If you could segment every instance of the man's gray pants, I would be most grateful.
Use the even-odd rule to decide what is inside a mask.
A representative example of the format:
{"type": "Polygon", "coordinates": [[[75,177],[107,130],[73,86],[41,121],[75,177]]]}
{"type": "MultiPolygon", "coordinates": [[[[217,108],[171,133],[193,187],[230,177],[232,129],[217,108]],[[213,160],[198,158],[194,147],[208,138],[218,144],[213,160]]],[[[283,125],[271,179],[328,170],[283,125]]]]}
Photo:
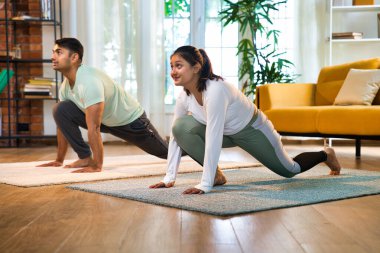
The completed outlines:
{"type": "MultiPolygon", "coordinates": [[[[111,127],[101,124],[100,131],[103,133],[109,133],[137,146],[146,152],[160,158],[166,159],[168,151],[168,144],[163,140],[149,120],[144,112],[139,118],[129,124],[121,126],[111,127]]],[[[81,160],[82,159],[91,156],[91,150],[88,144],[84,141],[79,128],[80,127],[87,129],[87,123],[86,125],[85,115],[72,101],[66,100],[67,101],[62,101],[55,105],[53,112],[53,116],[58,128],[59,128],[66,139],[81,160]]]]}

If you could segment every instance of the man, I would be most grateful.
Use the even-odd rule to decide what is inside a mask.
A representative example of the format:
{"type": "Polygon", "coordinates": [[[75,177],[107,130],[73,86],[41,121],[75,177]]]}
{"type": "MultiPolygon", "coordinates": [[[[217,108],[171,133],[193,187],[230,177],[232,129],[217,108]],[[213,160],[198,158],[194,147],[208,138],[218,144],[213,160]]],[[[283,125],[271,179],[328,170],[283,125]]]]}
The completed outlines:
{"type": "Polygon", "coordinates": [[[52,56],[53,69],[62,73],[65,78],[59,91],[59,103],[54,106],[53,113],[54,119],[58,127],[57,132],[58,148],[56,160],[39,166],[41,167],[56,166],[62,166],[67,150],[68,142],[78,155],[78,160],[65,166],[65,168],[81,168],[73,172],[98,172],[102,170],[103,160],[103,146],[101,136],[101,132],[109,133],[136,145],[145,151],[160,158],[166,159],[168,151],[167,143],[161,138],[154,127],[150,122],[140,104],[128,94],[108,76],[102,71],[82,64],[83,52],[83,46],[76,38],[64,38],[56,40],[52,56]],[[88,146],[83,139],[79,127],[88,128],[88,146]]]}

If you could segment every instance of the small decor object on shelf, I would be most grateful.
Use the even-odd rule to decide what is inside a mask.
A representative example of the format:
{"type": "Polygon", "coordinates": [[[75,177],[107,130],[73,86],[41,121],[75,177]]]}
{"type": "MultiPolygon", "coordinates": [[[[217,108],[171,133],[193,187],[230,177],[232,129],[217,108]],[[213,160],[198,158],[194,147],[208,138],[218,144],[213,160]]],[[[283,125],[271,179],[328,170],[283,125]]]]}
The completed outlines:
{"type": "Polygon", "coordinates": [[[13,58],[17,59],[21,59],[22,58],[21,55],[21,48],[20,44],[17,44],[14,48],[14,54],[13,58]]]}
{"type": "Polygon", "coordinates": [[[41,8],[41,13],[42,17],[40,18],[47,20],[51,20],[52,18],[52,11],[51,0],[40,0],[41,8]]]}
{"type": "Polygon", "coordinates": [[[353,0],[333,0],[333,6],[352,6],[353,2],[353,0]]]}
{"type": "Polygon", "coordinates": [[[353,0],[353,4],[356,5],[374,5],[374,0],[353,0]]]}

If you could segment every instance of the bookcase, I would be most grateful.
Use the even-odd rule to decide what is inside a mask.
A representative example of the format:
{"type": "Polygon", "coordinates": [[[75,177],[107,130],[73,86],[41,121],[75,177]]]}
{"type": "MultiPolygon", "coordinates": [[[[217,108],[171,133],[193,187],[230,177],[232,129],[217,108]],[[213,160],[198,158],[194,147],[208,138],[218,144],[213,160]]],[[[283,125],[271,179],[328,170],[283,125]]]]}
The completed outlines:
{"type": "Polygon", "coordinates": [[[338,1],[330,0],[329,9],[329,30],[328,41],[329,45],[328,50],[329,50],[328,65],[334,65],[359,60],[369,58],[380,57],[380,32],[379,28],[380,8],[380,1],[376,0],[373,5],[352,5],[352,1],[342,1],[343,5],[337,5],[338,1]],[[346,33],[347,35],[340,38],[332,36],[337,33],[340,34],[346,33]]]}
{"type": "Polygon", "coordinates": [[[55,45],[45,45],[43,42],[46,36],[50,37],[49,40],[55,40],[62,37],[62,27],[61,0],[5,0],[0,3],[0,70],[5,74],[3,90],[0,94],[1,115],[0,124],[0,147],[13,147],[30,144],[57,137],[53,135],[45,135],[44,130],[44,108],[44,100],[58,101],[58,87],[62,76],[56,71],[49,71],[48,75],[44,69],[51,69],[51,57],[43,57],[44,47],[51,47],[55,45]]]}

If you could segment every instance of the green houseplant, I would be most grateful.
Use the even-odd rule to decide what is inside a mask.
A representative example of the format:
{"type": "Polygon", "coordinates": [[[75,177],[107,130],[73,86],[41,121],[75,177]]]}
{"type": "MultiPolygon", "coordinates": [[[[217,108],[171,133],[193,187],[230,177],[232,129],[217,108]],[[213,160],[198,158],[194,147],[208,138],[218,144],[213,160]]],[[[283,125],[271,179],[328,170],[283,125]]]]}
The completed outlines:
{"type": "Polygon", "coordinates": [[[294,82],[297,75],[288,73],[293,63],[281,57],[285,52],[278,52],[278,39],[279,31],[271,28],[273,24],[271,17],[271,12],[278,11],[278,6],[287,2],[287,0],[240,0],[233,2],[229,0],[224,0],[225,8],[219,13],[224,27],[232,23],[238,22],[239,26],[239,30],[242,36],[238,44],[238,53],[241,57],[241,62],[239,68],[239,79],[243,84],[243,91],[247,96],[255,94],[256,86],[267,83],[289,83],[294,82]],[[265,45],[261,45],[261,39],[265,39],[268,43],[265,45]]]}

